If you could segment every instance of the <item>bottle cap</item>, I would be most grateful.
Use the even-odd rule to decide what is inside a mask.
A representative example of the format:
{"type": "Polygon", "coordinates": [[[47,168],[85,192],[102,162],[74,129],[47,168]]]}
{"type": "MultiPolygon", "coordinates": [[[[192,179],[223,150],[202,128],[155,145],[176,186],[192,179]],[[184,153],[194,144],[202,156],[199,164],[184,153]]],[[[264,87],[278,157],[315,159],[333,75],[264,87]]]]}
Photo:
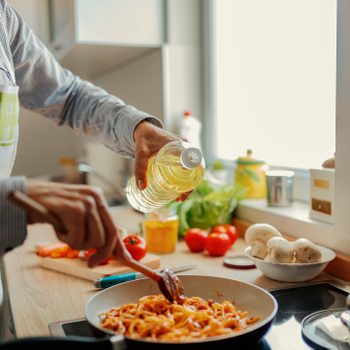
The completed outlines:
{"type": "Polygon", "coordinates": [[[203,156],[201,150],[197,148],[193,147],[188,147],[183,150],[180,157],[181,164],[186,168],[190,169],[198,166],[201,164],[203,156]]]}
{"type": "Polygon", "coordinates": [[[250,269],[255,268],[255,264],[254,264],[253,260],[248,257],[244,255],[238,255],[234,256],[226,257],[225,258],[223,262],[224,266],[231,268],[240,269],[250,269]]]}

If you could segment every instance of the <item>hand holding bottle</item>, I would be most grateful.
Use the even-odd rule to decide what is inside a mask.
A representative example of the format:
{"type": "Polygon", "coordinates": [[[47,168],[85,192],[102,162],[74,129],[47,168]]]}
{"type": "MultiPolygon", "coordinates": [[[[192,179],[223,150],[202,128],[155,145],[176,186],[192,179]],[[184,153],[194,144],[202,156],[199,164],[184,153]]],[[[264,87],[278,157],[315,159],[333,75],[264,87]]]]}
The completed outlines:
{"type": "MultiPolygon", "coordinates": [[[[147,172],[148,160],[153,156],[166,144],[173,141],[181,141],[181,137],[170,133],[146,121],[144,121],[138,124],[134,132],[134,139],[136,144],[135,155],[135,175],[137,187],[141,190],[145,189],[147,186],[147,179],[146,174],[147,172]]],[[[177,199],[177,201],[184,201],[193,191],[189,191],[181,194],[177,199]]]]}
{"type": "Polygon", "coordinates": [[[188,195],[199,183],[204,173],[204,161],[200,150],[181,140],[182,139],[170,134],[165,131],[147,123],[141,123],[134,133],[136,145],[136,161],[135,176],[129,180],[126,193],[129,203],[136,209],[143,212],[149,212],[155,209],[162,207],[171,201],[177,199],[184,200],[188,195]]]}
{"type": "Polygon", "coordinates": [[[150,123],[146,120],[138,124],[134,132],[135,148],[135,170],[134,172],[137,186],[141,191],[147,187],[147,179],[146,174],[147,172],[148,160],[153,156],[166,144],[173,141],[181,141],[180,137],[172,134],[150,123]]]}

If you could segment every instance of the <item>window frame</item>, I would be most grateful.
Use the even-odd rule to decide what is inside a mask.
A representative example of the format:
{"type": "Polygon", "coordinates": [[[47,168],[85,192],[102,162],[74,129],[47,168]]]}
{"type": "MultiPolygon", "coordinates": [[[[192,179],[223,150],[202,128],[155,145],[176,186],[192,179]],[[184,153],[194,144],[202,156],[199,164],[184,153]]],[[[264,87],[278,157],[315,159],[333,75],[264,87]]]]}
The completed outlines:
{"type": "MultiPolygon", "coordinates": [[[[262,207],[258,208],[250,205],[247,201],[243,201],[237,213],[242,218],[254,222],[254,220],[274,222],[283,232],[293,236],[309,238],[318,243],[332,248],[346,254],[350,254],[350,225],[348,221],[350,206],[350,164],[346,150],[350,150],[350,90],[350,46],[348,42],[350,37],[350,3],[345,0],[337,0],[337,35],[336,112],[336,155],[335,198],[337,205],[335,209],[335,225],[309,220],[301,220],[293,216],[293,210],[285,212],[281,215],[277,212],[262,207]],[[298,232],[298,228],[302,230],[298,232]]],[[[203,18],[203,79],[204,83],[203,92],[203,119],[204,129],[203,137],[206,141],[204,145],[204,151],[209,164],[215,159],[216,132],[212,132],[216,129],[215,121],[216,117],[216,98],[215,98],[217,83],[214,72],[214,68],[216,64],[214,52],[215,46],[215,20],[213,15],[215,8],[216,0],[203,0],[202,14],[203,18]]],[[[294,200],[308,202],[310,194],[310,178],[309,171],[304,169],[289,169],[295,171],[294,200]]]]}

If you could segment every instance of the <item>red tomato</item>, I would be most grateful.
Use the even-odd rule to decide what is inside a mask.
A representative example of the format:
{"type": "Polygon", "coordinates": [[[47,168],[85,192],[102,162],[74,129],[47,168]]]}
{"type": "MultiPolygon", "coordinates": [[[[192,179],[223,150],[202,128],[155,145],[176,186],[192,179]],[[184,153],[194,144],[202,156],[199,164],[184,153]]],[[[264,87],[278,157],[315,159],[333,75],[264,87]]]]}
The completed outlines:
{"type": "Polygon", "coordinates": [[[146,254],[147,250],[146,249],[146,244],[145,240],[141,237],[137,235],[130,235],[123,239],[123,241],[127,249],[133,258],[138,261],[142,259],[146,254]]]}
{"type": "Polygon", "coordinates": [[[89,248],[89,249],[81,251],[81,255],[80,253],[81,259],[86,261],[90,259],[90,257],[96,253],[96,249],[94,248],[89,248]]]}
{"type": "Polygon", "coordinates": [[[206,243],[206,249],[211,256],[223,256],[228,251],[231,246],[231,241],[229,236],[225,233],[217,233],[215,232],[210,234],[207,238],[206,243]]]}
{"type": "MultiPolygon", "coordinates": [[[[96,249],[95,248],[92,248],[78,252],[78,256],[83,260],[88,261],[92,255],[94,255],[96,253],[96,249]]],[[[111,259],[112,258],[107,258],[107,259],[99,263],[99,265],[107,265],[111,259]]]]}
{"type": "Polygon", "coordinates": [[[111,260],[111,258],[107,258],[107,259],[99,263],[99,265],[105,265],[109,264],[109,263],[111,260]]]}
{"type": "Polygon", "coordinates": [[[223,225],[218,225],[213,227],[211,230],[211,232],[221,233],[225,233],[230,237],[231,245],[233,245],[236,241],[238,239],[238,235],[236,227],[232,225],[228,224],[221,224],[223,225]]]}
{"type": "Polygon", "coordinates": [[[192,253],[193,252],[200,252],[204,251],[206,243],[207,236],[207,232],[201,229],[197,228],[191,228],[186,231],[185,236],[185,242],[192,253]]]}

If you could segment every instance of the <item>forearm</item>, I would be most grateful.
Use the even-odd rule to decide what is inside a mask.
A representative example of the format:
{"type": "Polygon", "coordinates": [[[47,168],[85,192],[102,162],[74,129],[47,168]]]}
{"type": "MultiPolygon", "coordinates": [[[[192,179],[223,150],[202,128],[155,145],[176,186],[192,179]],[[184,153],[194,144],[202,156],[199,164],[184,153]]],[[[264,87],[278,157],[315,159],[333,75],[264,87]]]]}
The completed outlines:
{"type": "Polygon", "coordinates": [[[20,191],[25,192],[25,177],[12,177],[6,179],[0,180],[0,254],[2,255],[8,250],[22,244],[27,235],[27,222],[26,211],[12,203],[8,198],[9,194],[14,191],[20,191]]]}
{"type": "Polygon", "coordinates": [[[111,149],[124,156],[133,157],[135,153],[134,131],[137,125],[142,121],[146,119],[153,124],[162,128],[162,123],[156,118],[131,106],[126,104],[118,98],[109,94],[104,90],[78,78],[74,82],[72,92],[67,99],[63,109],[59,123],[61,125],[67,125],[71,127],[75,130],[83,130],[86,134],[91,135],[111,149]]]}

